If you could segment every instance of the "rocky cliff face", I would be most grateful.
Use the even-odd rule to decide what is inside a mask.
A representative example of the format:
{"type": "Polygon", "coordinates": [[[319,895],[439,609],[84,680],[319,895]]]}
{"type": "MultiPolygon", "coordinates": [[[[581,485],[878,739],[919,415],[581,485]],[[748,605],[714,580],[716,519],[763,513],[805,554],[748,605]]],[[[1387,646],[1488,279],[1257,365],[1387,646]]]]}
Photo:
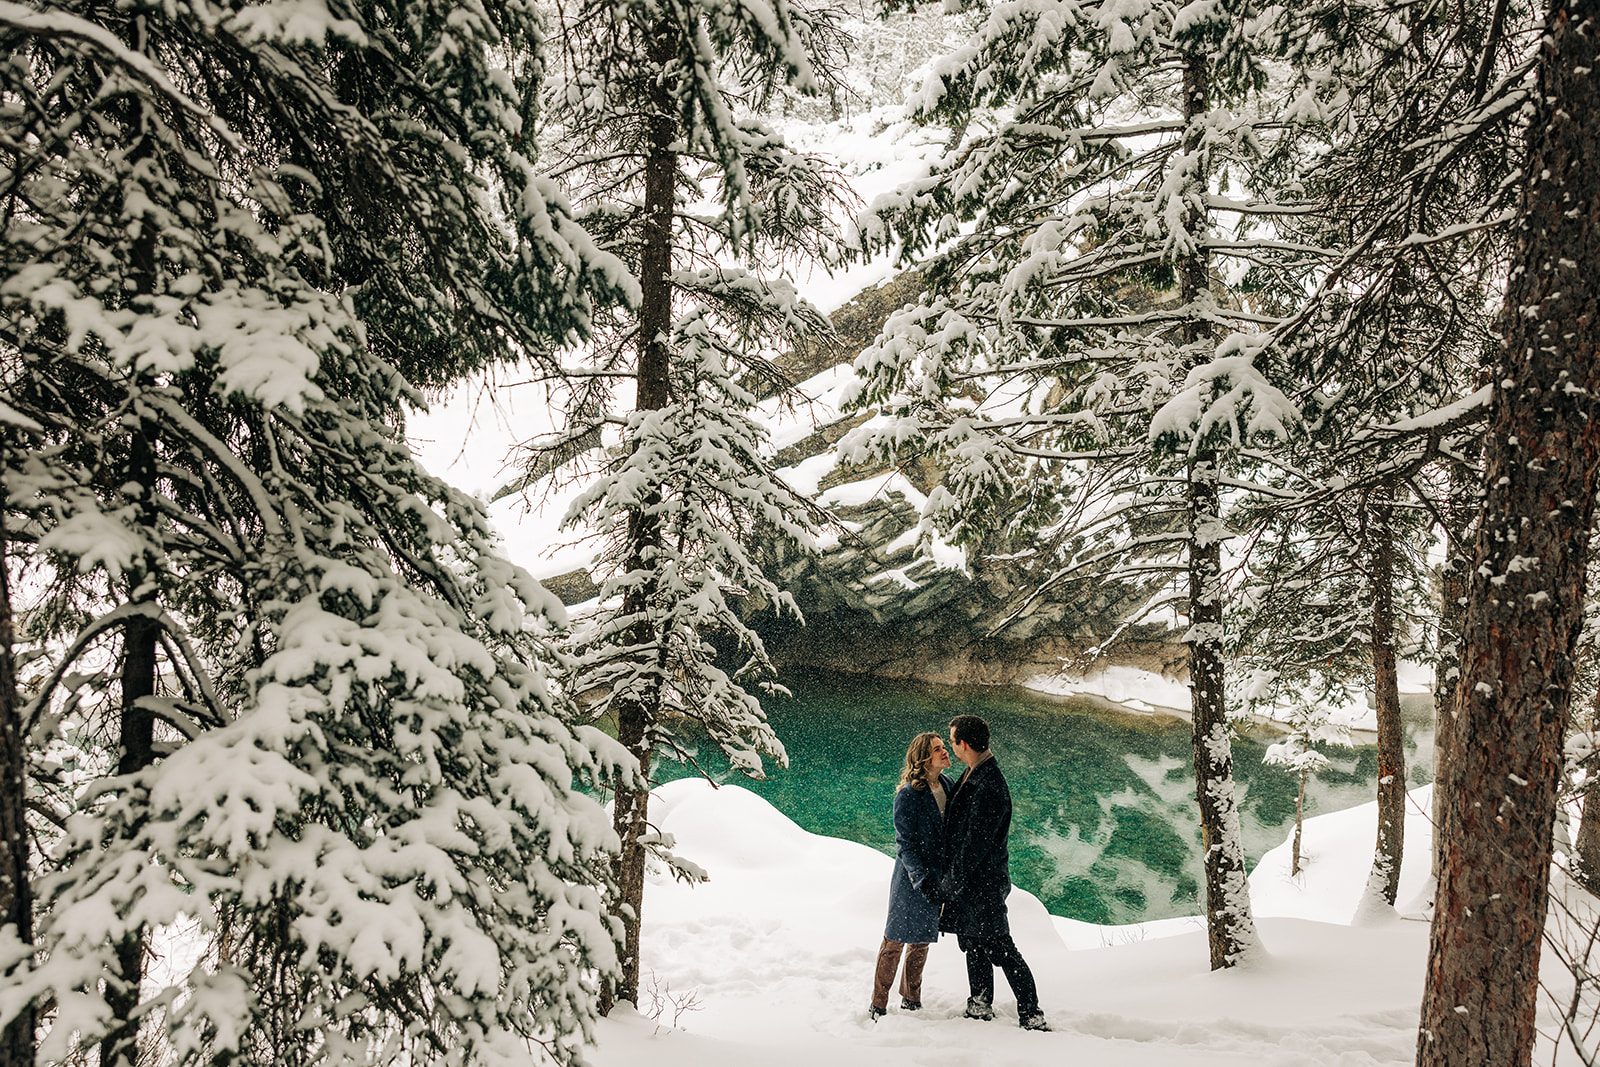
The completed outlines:
{"type": "MultiPolygon", "coordinates": [[[[765,603],[748,603],[745,614],[779,666],[806,666],[950,684],[1015,684],[1049,672],[1082,668],[1086,652],[1118,634],[1097,663],[1133,665],[1171,676],[1183,670],[1184,649],[1164,626],[1118,628],[1149,594],[1130,585],[1086,579],[1064,584],[1023,606],[1039,578],[1013,557],[1030,546],[994,542],[970,548],[964,567],[942,566],[918,550],[915,540],[920,504],[941,476],[935,464],[925,458],[895,469],[836,466],[818,482],[818,492],[864,485],[868,491],[842,494],[861,503],[829,505],[839,522],[827,534],[821,554],[801,555],[774,545],[765,549],[770,574],[793,596],[807,620],[802,627],[789,617],[776,618],[765,603]]],[[[888,315],[919,296],[922,281],[914,270],[861,294],[832,315],[838,343],[809,346],[791,354],[779,369],[796,383],[853,358],[876,338],[888,315]]],[[[847,432],[870,417],[866,413],[819,424],[809,436],[777,453],[774,466],[782,469],[831,452],[847,432]]],[[[584,571],[548,578],[544,584],[569,604],[592,598],[598,591],[584,571]]]]}
{"type": "MultiPolygon", "coordinates": [[[[1083,666],[1086,651],[1106,640],[1144,597],[1127,585],[1080,581],[1036,599],[997,632],[990,632],[1023,604],[1034,581],[1021,567],[975,554],[967,572],[940,567],[911,544],[919,512],[903,495],[890,490],[868,503],[833,509],[856,532],[820,554],[776,559],[772,568],[780,585],[792,594],[807,619],[803,627],[788,619],[774,621],[770,612],[753,611],[750,619],[779,666],[801,665],[950,684],[1019,684],[1037,675],[1083,666]]],[[[1107,649],[1101,663],[1132,664],[1170,676],[1181,668],[1184,648],[1173,643],[1165,627],[1137,627],[1125,632],[1107,649]]]]}
{"type": "MultiPolygon", "coordinates": [[[[941,566],[917,550],[915,542],[919,502],[937,483],[940,471],[926,458],[895,470],[836,467],[819,482],[819,492],[858,482],[875,482],[866,502],[831,506],[843,528],[819,556],[772,555],[772,572],[807,617],[804,628],[752,606],[749,616],[779,666],[811,666],[952,684],[1007,684],[1082,664],[1087,651],[1105,642],[1145,598],[1145,592],[1123,583],[1070,582],[1023,606],[1038,580],[1024,565],[1007,558],[1026,546],[989,543],[968,551],[966,570],[941,566]],[[994,627],[1015,612],[1017,616],[996,632],[994,627]]],[[[796,352],[784,369],[797,381],[853,358],[874,341],[888,315],[919,296],[922,278],[914,270],[861,294],[831,315],[840,345],[796,352]]],[[[1164,625],[1125,629],[1106,650],[1101,662],[1134,665],[1171,676],[1182,669],[1184,651],[1164,625]]],[[[820,425],[812,435],[777,454],[776,467],[788,467],[831,451],[840,439],[869,416],[864,414],[820,425]]]]}

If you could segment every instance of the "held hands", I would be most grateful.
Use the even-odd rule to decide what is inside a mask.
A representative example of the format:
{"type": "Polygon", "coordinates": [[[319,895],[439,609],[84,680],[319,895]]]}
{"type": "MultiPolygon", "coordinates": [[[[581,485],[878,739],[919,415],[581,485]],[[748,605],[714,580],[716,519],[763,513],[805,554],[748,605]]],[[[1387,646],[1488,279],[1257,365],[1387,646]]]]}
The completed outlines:
{"type": "Polygon", "coordinates": [[[928,902],[935,905],[941,905],[947,902],[948,898],[942,893],[936,879],[930,877],[924,878],[919,888],[921,893],[928,902]]]}

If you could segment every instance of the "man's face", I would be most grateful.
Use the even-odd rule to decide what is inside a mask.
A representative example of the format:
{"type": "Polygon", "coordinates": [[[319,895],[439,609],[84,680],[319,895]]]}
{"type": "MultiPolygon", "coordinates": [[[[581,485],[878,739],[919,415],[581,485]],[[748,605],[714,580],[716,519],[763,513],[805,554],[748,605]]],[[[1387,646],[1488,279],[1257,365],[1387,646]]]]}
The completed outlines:
{"type": "Polygon", "coordinates": [[[963,763],[972,766],[974,750],[964,742],[957,741],[954,728],[952,726],[950,736],[950,748],[963,763]]]}

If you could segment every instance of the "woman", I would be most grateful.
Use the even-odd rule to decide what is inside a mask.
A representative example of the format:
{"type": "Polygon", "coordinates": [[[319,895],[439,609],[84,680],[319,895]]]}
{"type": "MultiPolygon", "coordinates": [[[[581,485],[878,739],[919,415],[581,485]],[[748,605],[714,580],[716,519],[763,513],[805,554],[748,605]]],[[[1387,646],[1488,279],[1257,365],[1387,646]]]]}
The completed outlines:
{"type": "Polygon", "coordinates": [[[952,764],[941,735],[930,732],[917,735],[908,747],[893,806],[897,856],[891,881],[888,915],[882,944],[878,953],[873,994],[868,1014],[874,1021],[886,1013],[890,988],[904,950],[905,964],[900,988],[903,1010],[918,1010],[921,1006],[921,980],[930,942],[937,940],[940,908],[924,898],[923,887],[929,878],[936,884],[942,872],[944,847],[943,814],[954,780],[940,773],[952,764]]]}

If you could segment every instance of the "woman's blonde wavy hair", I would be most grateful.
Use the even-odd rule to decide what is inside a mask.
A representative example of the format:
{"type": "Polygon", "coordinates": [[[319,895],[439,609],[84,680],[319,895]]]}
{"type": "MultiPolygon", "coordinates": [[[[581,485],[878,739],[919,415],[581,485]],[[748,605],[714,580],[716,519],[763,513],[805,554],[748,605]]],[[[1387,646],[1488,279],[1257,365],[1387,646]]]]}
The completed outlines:
{"type": "Polygon", "coordinates": [[[934,742],[942,740],[939,734],[932,732],[925,732],[914,736],[907,750],[897,789],[909,786],[915,789],[924,790],[928,789],[927,778],[934,752],[934,742]]]}

